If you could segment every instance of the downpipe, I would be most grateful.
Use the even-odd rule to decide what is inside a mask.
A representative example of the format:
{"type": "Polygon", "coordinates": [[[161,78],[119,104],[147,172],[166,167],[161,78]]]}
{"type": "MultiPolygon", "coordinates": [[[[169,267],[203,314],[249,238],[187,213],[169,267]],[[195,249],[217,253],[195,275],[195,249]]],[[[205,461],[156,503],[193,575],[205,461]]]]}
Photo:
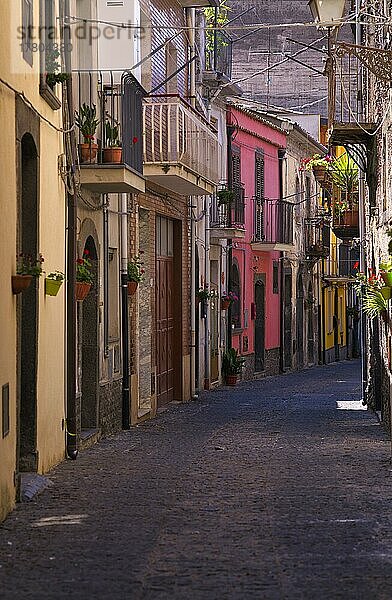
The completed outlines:
{"type": "Polygon", "coordinates": [[[128,304],[128,217],[127,194],[124,193],[120,195],[121,199],[121,297],[121,321],[122,343],[122,364],[123,368],[122,387],[122,430],[130,430],[130,410],[131,400],[130,381],[129,358],[129,327],[128,304]]]}

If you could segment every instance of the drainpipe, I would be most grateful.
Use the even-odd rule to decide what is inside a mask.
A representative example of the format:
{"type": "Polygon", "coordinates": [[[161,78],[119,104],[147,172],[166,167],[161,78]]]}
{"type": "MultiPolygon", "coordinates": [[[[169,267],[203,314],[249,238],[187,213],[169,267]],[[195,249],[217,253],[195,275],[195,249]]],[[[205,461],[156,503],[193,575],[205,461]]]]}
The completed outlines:
{"type": "Polygon", "coordinates": [[[196,393],[196,362],[195,357],[196,329],[196,309],[195,305],[196,299],[196,287],[195,282],[196,264],[195,241],[195,229],[196,225],[195,220],[193,217],[193,197],[190,195],[189,200],[190,235],[191,255],[191,263],[190,300],[191,339],[190,365],[191,391],[191,398],[194,398],[196,393]]]}
{"type": "MultiPolygon", "coordinates": [[[[77,332],[76,327],[77,317],[75,291],[76,283],[76,241],[77,221],[76,200],[74,184],[76,148],[75,132],[73,131],[68,134],[64,134],[64,142],[69,180],[70,185],[67,186],[66,200],[67,204],[67,249],[66,266],[67,270],[66,311],[66,436],[66,453],[68,458],[76,460],[78,453],[78,445],[76,421],[76,380],[77,376],[76,363],[76,346],[77,332]]],[[[69,130],[74,124],[74,114],[72,84],[72,80],[70,76],[67,81],[63,83],[63,118],[69,130]]],[[[69,0],[64,0],[63,31],[65,72],[71,75],[72,71],[70,51],[67,49],[71,48],[71,34],[69,25],[64,24],[70,13],[69,0]]]]}
{"type": "Polygon", "coordinates": [[[109,354],[109,228],[107,195],[106,195],[103,210],[103,263],[104,277],[103,283],[104,301],[104,357],[107,358],[109,354]]]}
{"type": "Polygon", "coordinates": [[[190,8],[186,10],[186,16],[188,31],[188,36],[190,48],[190,61],[189,65],[190,93],[191,98],[190,99],[192,107],[196,107],[196,61],[193,59],[195,55],[195,8],[190,8]]]}
{"type": "Polygon", "coordinates": [[[122,427],[125,431],[130,429],[130,406],[131,402],[130,381],[129,358],[129,329],[128,306],[128,291],[127,287],[128,281],[127,273],[128,261],[128,198],[126,193],[120,194],[121,202],[121,304],[122,326],[122,365],[123,369],[122,388],[122,427]]]}
{"type": "MultiPolygon", "coordinates": [[[[284,372],[284,342],[285,344],[284,335],[284,270],[283,265],[284,253],[282,250],[280,253],[280,313],[281,316],[280,321],[280,368],[281,372],[284,372]]],[[[283,181],[283,167],[286,154],[286,149],[278,149],[279,171],[279,195],[281,202],[284,196],[283,181]]]]}
{"type": "MultiPolygon", "coordinates": [[[[227,176],[228,188],[232,189],[233,180],[232,163],[232,136],[235,129],[233,125],[227,124],[227,176]]],[[[232,239],[227,239],[227,292],[231,291],[232,283],[232,263],[233,259],[232,248],[232,239]]],[[[229,306],[227,313],[227,349],[232,348],[232,339],[231,306],[229,306]]]]}
{"type": "MultiPolygon", "coordinates": [[[[206,303],[206,310],[204,322],[205,335],[204,356],[205,363],[204,382],[204,389],[209,390],[210,388],[210,310],[209,303],[206,303]]],[[[209,228],[210,224],[209,205],[210,196],[205,196],[204,202],[205,216],[204,218],[205,226],[205,284],[210,288],[210,233],[209,228]]]]}

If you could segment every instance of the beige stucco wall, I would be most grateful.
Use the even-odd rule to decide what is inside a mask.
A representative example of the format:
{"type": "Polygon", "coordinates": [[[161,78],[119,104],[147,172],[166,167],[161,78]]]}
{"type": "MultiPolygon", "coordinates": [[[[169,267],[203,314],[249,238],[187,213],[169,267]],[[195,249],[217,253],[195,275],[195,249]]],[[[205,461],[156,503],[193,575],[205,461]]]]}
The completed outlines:
{"type": "MultiPolygon", "coordinates": [[[[15,115],[15,94],[0,81],[0,111],[2,138],[0,149],[0,201],[1,211],[0,232],[0,308],[2,343],[0,349],[0,387],[8,382],[10,386],[10,433],[3,439],[1,434],[2,429],[0,421],[0,521],[4,518],[15,502],[14,474],[16,468],[18,424],[17,419],[17,314],[18,298],[11,293],[11,275],[15,273],[17,248],[17,189],[15,115]]],[[[40,117],[39,194],[40,199],[39,210],[40,219],[38,248],[45,258],[44,268],[47,273],[56,270],[65,271],[65,189],[58,172],[58,156],[62,154],[62,134],[41,118],[47,118],[55,127],[61,127],[62,116],[61,111],[53,111],[39,94],[39,52],[33,52],[33,69],[23,59],[16,28],[21,24],[21,2],[0,2],[0,21],[6,34],[0,38],[0,78],[21,94],[26,104],[33,107],[40,117]]],[[[65,284],[57,297],[45,297],[44,277],[40,277],[39,288],[38,367],[37,374],[37,448],[39,455],[38,471],[42,473],[64,458],[64,433],[63,429],[64,407],[64,344],[65,312],[64,304],[65,284]]],[[[34,2],[34,26],[39,24],[39,2],[34,2]]]]}

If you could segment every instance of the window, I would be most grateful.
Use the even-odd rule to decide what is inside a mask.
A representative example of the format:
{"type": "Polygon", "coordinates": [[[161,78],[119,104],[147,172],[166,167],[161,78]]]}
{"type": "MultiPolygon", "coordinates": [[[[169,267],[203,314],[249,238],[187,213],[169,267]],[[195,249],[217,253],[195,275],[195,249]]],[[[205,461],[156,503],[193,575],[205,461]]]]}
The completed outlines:
{"type": "Polygon", "coordinates": [[[2,386],[2,437],[5,438],[9,434],[10,428],[10,423],[9,400],[9,385],[8,383],[2,386]]]}
{"type": "Polygon", "coordinates": [[[240,147],[232,147],[232,180],[233,186],[241,186],[241,162],[240,147]]]}
{"type": "Polygon", "coordinates": [[[279,262],[274,260],[273,265],[273,293],[278,295],[279,291],[279,262]]]}
{"type": "Polygon", "coordinates": [[[231,272],[231,291],[237,296],[238,300],[233,301],[231,308],[231,319],[234,329],[241,329],[241,294],[240,275],[239,271],[238,264],[234,261],[232,265],[231,272]]]}
{"type": "Polygon", "coordinates": [[[157,216],[156,225],[156,235],[157,255],[163,257],[167,256],[168,257],[173,256],[173,221],[164,217],[157,216]]]}
{"type": "Polygon", "coordinates": [[[32,49],[33,27],[33,0],[22,0],[22,49],[23,57],[27,63],[31,66],[33,66],[33,53],[32,49]]]}

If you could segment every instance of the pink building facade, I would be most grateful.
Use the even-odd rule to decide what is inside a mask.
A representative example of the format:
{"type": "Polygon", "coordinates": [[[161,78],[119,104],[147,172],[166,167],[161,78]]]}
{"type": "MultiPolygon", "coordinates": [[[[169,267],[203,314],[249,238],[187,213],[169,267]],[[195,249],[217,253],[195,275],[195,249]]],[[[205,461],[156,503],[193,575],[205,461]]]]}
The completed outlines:
{"type": "Polygon", "coordinates": [[[244,378],[253,378],[254,374],[274,374],[280,372],[282,299],[281,294],[281,267],[283,252],[289,248],[292,242],[292,206],[282,199],[282,162],[286,145],[286,135],[284,131],[272,125],[250,111],[239,107],[228,106],[228,120],[232,133],[230,155],[232,185],[242,185],[244,237],[232,239],[229,286],[239,299],[231,306],[231,343],[246,359],[244,378]]]}

